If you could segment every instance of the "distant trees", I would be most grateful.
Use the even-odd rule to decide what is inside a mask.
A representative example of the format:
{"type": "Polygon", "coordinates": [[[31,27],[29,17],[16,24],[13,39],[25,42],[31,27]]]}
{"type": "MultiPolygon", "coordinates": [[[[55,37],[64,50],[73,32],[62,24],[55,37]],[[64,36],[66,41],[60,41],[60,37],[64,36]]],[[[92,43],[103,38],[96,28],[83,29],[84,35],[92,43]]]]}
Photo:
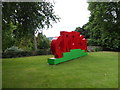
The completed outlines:
{"type": "Polygon", "coordinates": [[[89,5],[88,9],[89,9],[91,13],[90,12],[91,16],[89,18],[89,22],[87,24],[84,28],[86,28],[86,30],[89,30],[90,34],[90,38],[94,44],[94,45],[98,45],[110,50],[118,50],[120,46],[120,2],[90,2],[89,5]]]}
{"type": "Polygon", "coordinates": [[[24,45],[28,47],[34,45],[34,50],[37,50],[37,46],[35,34],[37,33],[39,29],[42,30],[44,28],[50,28],[48,27],[52,26],[52,22],[57,22],[59,20],[58,16],[56,16],[54,12],[52,3],[48,2],[3,2],[2,5],[2,25],[3,23],[2,28],[3,29],[2,31],[3,35],[2,33],[3,40],[2,41],[3,51],[7,48],[8,48],[14,45],[17,46],[19,46],[24,45]],[[33,42],[30,41],[33,40],[33,42]],[[33,43],[35,44],[30,44],[33,43]]]}
{"type": "Polygon", "coordinates": [[[75,31],[80,32],[81,35],[85,35],[83,36],[88,39],[90,37],[90,33],[89,35],[90,31],[86,28],[87,24],[86,24],[81,27],[83,28],[79,27],[76,27],[75,31]]]}
{"type": "Polygon", "coordinates": [[[46,36],[41,34],[42,33],[39,33],[37,38],[36,39],[38,43],[37,42],[38,49],[45,49],[50,48],[50,41],[46,36]]]}

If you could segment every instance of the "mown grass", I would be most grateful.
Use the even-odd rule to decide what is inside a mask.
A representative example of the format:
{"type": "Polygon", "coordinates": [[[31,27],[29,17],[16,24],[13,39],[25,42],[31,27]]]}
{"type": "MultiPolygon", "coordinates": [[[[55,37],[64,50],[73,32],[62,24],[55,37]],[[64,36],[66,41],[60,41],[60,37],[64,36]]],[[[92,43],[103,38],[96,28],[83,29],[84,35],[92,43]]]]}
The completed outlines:
{"type": "Polygon", "coordinates": [[[89,55],[78,58],[67,62],[56,65],[51,65],[47,64],[47,59],[54,56],[50,55],[38,56],[26,57],[9,59],[3,59],[3,74],[2,72],[3,78],[2,82],[3,84],[3,88],[117,88],[118,86],[118,53],[116,52],[90,52],[89,55]]]}

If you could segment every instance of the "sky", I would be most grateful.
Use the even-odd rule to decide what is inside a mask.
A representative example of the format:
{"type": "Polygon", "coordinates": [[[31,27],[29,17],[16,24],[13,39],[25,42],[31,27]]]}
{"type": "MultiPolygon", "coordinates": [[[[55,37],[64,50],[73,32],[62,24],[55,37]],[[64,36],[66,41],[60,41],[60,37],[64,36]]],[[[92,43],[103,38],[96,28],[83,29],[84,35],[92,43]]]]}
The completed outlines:
{"type": "Polygon", "coordinates": [[[88,4],[86,0],[54,0],[55,4],[54,3],[54,8],[55,14],[59,16],[61,19],[59,20],[61,21],[53,24],[52,23],[53,27],[46,30],[43,30],[43,34],[47,36],[48,37],[53,37],[58,36],[60,35],[60,31],[74,31],[76,27],[81,27],[88,22],[90,14],[90,13],[87,8],[88,8],[88,4]]]}

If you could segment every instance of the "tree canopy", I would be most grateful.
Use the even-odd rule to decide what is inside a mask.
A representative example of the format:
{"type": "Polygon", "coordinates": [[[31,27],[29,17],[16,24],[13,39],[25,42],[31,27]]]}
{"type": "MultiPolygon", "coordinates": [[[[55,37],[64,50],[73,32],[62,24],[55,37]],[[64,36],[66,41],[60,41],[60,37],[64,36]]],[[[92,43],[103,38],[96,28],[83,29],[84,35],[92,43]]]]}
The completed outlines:
{"type": "Polygon", "coordinates": [[[37,42],[38,49],[45,49],[50,48],[50,41],[46,36],[41,34],[42,33],[39,33],[37,39],[38,44],[37,42]]]}
{"type": "Polygon", "coordinates": [[[85,35],[83,36],[88,39],[90,37],[90,33],[88,29],[87,27],[86,29],[87,24],[86,24],[81,27],[83,28],[80,27],[76,27],[75,31],[80,32],[81,35],[85,35]]]}
{"type": "Polygon", "coordinates": [[[90,30],[90,38],[94,44],[95,45],[100,45],[110,50],[118,50],[118,49],[120,45],[119,42],[120,44],[120,34],[119,36],[120,32],[120,2],[89,2],[89,6],[88,8],[90,12],[91,17],[90,15],[89,20],[89,21],[85,27],[88,30],[90,30]]]}
{"type": "Polygon", "coordinates": [[[28,39],[35,36],[35,33],[39,31],[37,30],[43,30],[43,28],[48,28],[53,25],[52,24],[53,22],[57,22],[59,19],[60,18],[56,15],[55,14],[53,7],[54,7],[52,3],[48,2],[3,2],[2,5],[2,23],[3,24],[2,27],[3,31],[2,29],[3,35],[2,33],[3,39],[3,50],[4,50],[9,47],[13,45],[19,45],[19,44],[24,36],[27,40],[28,39]]]}

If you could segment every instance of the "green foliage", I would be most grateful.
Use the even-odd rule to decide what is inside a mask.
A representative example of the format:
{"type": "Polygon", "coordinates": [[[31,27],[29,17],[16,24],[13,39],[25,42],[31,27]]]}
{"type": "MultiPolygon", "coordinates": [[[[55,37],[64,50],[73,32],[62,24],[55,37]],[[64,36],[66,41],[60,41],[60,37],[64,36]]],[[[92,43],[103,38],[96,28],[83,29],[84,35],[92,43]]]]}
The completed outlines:
{"type": "Polygon", "coordinates": [[[46,27],[46,25],[49,29],[49,25],[50,26],[52,22],[50,21],[56,22],[58,18],[54,13],[53,9],[53,5],[49,2],[3,2],[3,23],[5,24],[11,22],[13,22],[13,24],[17,25],[17,28],[14,33],[15,33],[16,37],[24,36],[34,34],[34,32],[37,28],[41,29],[46,27]]]}
{"type": "MultiPolygon", "coordinates": [[[[35,40],[33,38],[36,32],[37,32],[40,30],[38,29],[43,30],[43,28],[48,28],[53,25],[52,24],[53,22],[57,22],[59,19],[57,15],[56,16],[53,8],[54,8],[53,4],[49,2],[3,2],[2,5],[2,21],[3,27],[2,25],[3,39],[3,50],[10,47],[14,45],[17,46],[19,46],[20,43],[20,47],[23,47],[25,49],[29,49],[30,50],[34,48],[35,47],[31,46],[35,44],[31,44],[31,40],[35,40]],[[11,30],[11,24],[17,27],[11,30]],[[25,43],[25,41],[23,41],[24,39],[29,40],[25,43]],[[29,44],[30,45],[26,45],[28,42],[29,44]],[[26,48],[24,47],[26,46],[26,48]]],[[[34,43],[33,41],[32,43],[34,43]]]]}
{"type": "Polygon", "coordinates": [[[3,52],[2,57],[5,58],[12,58],[26,56],[30,56],[32,54],[30,52],[22,50],[22,49],[15,46],[11,46],[13,47],[8,48],[3,52]]]}
{"type": "Polygon", "coordinates": [[[92,46],[96,44],[94,43],[92,43],[94,42],[90,39],[87,39],[87,44],[88,46],[92,46]]]}
{"type": "Polygon", "coordinates": [[[88,52],[93,52],[102,51],[104,49],[100,46],[88,46],[87,49],[88,52]]]}
{"type": "Polygon", "coordinates": [[[50,49],[38,49],[37,51],[37,55],[47,55],[52,54],[50,49]]]}
{"type": "Polygon", "coordinates": [[[116,52],[92,52],[87,55],[88,56],[78,58],[71,61],[70,61],[56,65],[48,65],[47,63],[47,59],[54,56],[50,55],[47,55],[30,57],[26,57],[7,59],[3,59],[2,62],[2,82],[3,88],[47,88],[118,88],[118,53],[116,52]]]}
{"type": "Polygon", "coordinates": [[[20,52],[11,52],[13,53],[9,52],[6,52],[2,53],[2,58],[11,58],[22,57],[29,56],[33,56],[32,52],[28,51],[22,51],[20,52]]]}
{"type": "Polygon", "coordinates": [[[90,34],[89,36],[89,31],[86,29],[84,29],[85,25],[81,28],[82,27],[77,27],[75,30],[75,31],[80,32],[81,35],[84,35],[85,38],[89,38],[90,34]]]}
{"type": "Polygon", "coordinates": [[[45,49],[50,48],[50,41],[46,36],[39,33],[37,37],[37,43],[38,49],[45,49]]]}
{"type": "Polygon", "coordinates": [[[5,53],[10,52],[10,53],[15,52],[22,52],[23,50],[22,49],[15,46],[13,46],[11,47],[6,49],[5,52],[5,53]]]}
{"type": "Polygon", "coordinates": [[[51,54],[51,53],[50,49],[38,49],[36,53],[35,53],[32,51],[27,51],[22,49],[15,46],[13,46],[11,47],[6,49],[2,54],[2,58],[11,58],[22,57],[29,56],[42,55],[46,55],[51,54]]]}
{"type": "Polygon", "coordinates": [[[33,46],[33,39],[29,37],[23,37],[23,39],[22,37],[20,41],[17,41],[15,42],[17,46],[21,48],[26,51],[32,51],[34,47],[33,46]],[[27,40],[26,41],[26,39],[27,39],[27,40]]]}
{"type": "Polygon", "coordinates": [[[95,51],[97,52],[98,51],[102,51],[104,49],[100,48],[96,48],[95,51]]]}
{"type": "Polygon", "coordinates": [[[11,22],[10,24],[5,24],[2,31],[2,49],[4,51],[5,49],[9,48],[15,44],[14,41],[15,41],[15,39],[13,34],[13,30],[16,28],[15,25],[12,24],[11,22]],[[5,28],[5,29],[4,29],[5,28]],[[4,30],[4,31],[3,31],[4,30]]]}
{"type": "Polygon", "coordinates": [[[119,42],[120,44],[120,34],[119,36],[120,30],[120,14],[119,16],[120,12],[120,2],[103,2],[105,3],[101,2],[90,2],[89,5],[88,9],[90,10],[91,14],[91,16],[89,18],[89,22],[87,24],[86,29],[87,27],[90,31],[90,38],[93,44],[96,45],[100,45],[104,47],[104,48],[108,48],[110,50],[118,50],[119,45],[120,46],[119,42]]]}

